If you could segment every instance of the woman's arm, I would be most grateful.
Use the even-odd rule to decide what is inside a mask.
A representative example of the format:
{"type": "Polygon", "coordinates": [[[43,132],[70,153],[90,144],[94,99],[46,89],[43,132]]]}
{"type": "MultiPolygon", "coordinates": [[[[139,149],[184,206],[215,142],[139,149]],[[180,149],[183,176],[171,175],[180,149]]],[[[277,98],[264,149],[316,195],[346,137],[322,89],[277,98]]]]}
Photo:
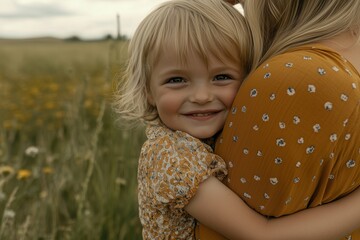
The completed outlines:
{"type": "Polygon", "coordinates": [[[329,204],[306,210],[290,215],[283,217],[269,220],[256,212],[249,207],[234,193],[213,176],[200,184],[196,194],[185,208],[185,210],[203,224],[231,239],[274,239],[278,240],[285,239],[302,239],[313,240],[326,239],[338,239],[345,236],[360,226],[360,189],[356,190],[348,196],[329,204]]]}

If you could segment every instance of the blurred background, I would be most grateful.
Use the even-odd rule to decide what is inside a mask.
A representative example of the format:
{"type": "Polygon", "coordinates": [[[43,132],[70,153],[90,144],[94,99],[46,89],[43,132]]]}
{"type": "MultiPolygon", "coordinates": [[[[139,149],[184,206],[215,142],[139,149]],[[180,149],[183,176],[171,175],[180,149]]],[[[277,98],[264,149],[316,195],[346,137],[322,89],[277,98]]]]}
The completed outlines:
{"type": "Polygon", "coordinates": [[[83,39],[98,39],[109,35],[116,36],[118,30],[117,25],[117,17],[119,16],[121,34],[131,37],[137,26],[144,16],[156,6],[165,0],[64,0],[60,1],[52,0],[0,0],[0,38],[16,38],[51,37],[64,38],[77,37],[83,39]]]}
{"type": "Polygon", "coordinates": [[[0,0],[0,236],[0,240],[52,239],[96,240],[103,239],[141,239],[141,228],[138,218],[136,184],[137,160],[141,146],[145,138],[142,127],[130,129],[122,128],[111,108],[111,103],[116,84],[121,84],[120,77],[125,66],[128,41],[144,16],[163,0],[0,0]]]}
{"type": "Polygon", "coordinates": [[[141,230],[138,218],[136,192],[136,181],[137,159],[141,145],[144,140],[143,129],[122,129],[111,108],[112,94],[124,68],[128,41],[142,18],[161,1],[149,0],[65,0],[61,1],[45,0],[0,0],[0,240],[40,239],[141,239],[141,230]]]}

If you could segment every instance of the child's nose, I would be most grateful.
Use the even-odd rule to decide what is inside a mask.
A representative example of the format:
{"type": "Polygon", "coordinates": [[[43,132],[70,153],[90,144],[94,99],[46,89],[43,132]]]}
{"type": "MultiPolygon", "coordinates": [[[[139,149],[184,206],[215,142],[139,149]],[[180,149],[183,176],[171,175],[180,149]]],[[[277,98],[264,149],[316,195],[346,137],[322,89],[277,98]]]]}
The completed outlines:
{"type": "Polygon", "coordinates": [[[196,103],[200,104],[204,104],[213,100],[213,94],[210,86],[208,86],[205,84],[206,85],[201,85],[193,89],[192,93],[191,94],[190,101],[196,103]]]}

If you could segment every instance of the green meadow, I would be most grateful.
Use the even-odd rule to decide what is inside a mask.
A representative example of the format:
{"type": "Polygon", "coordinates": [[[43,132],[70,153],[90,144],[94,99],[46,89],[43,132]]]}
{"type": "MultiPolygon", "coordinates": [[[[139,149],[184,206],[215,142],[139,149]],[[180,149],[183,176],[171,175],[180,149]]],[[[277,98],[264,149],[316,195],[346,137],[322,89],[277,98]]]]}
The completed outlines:
{"type": "Polygon", "coordinates": [[[136,182],[137,160],[141,145],[145,139],[142,127],[129,129],[122,127],[111,107],[111,103],[116,84],[119,80],[125,64],[127,42],[111,40],[103,41],[65,41],[56,39],[44,38],[29,40],[0,40],[0,239],[22,240],[29,239],[43,240],[52,239],[96,240],[103,239],[141,239],[141,229],[138,217],[136,182]]]}

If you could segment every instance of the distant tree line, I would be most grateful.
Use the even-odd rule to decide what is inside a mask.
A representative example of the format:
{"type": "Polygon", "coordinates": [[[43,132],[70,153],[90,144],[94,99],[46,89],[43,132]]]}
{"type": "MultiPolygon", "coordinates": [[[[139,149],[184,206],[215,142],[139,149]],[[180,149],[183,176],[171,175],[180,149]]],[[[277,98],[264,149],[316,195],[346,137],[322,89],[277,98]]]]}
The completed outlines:
{"type": "Polygon", "coordinates": [[[121,35],[118,37],[114,37],[114,36],[110,34],[106,34],[104,37],[96,39],[92,39],[88,40],[88,39],[85,40],[76,35],[68,37],[69,38],[64,38],[64,40],[73,42],[80,41],[95,41],[112,40],[117,40],[124,41],[130,39],[125,35],[121,35]]]}

